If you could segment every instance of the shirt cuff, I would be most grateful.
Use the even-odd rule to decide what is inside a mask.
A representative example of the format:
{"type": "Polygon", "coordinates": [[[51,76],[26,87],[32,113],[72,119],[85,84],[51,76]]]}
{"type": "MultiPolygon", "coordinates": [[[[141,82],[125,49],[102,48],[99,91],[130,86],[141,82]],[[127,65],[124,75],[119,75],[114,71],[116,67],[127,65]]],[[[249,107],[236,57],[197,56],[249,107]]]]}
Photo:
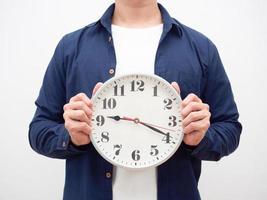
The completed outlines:
{"type": "Polygon", "coordinates": [[[76,153],[85,152],[88,150],[89,145],[87,145],[77,146],[72,143],[71,140],[68,130],[65,128],[64,124],[61,124],[60,129],[62,130],[58,132],[60,133],[58,141],[57,145],[58,149],[59,150],[64,150],[76,153]]]}
{"type": "Polygon", "coordinates": [[[207,132],[203,139],[201,141],[192,152],[191,156],[192,155],[195,155],[199,153],[200,152],[204,151],[209,148],[210,142],[210,141],[207,135],[209,133],[207,132]]]}
{"type": "Polygon", "coordinates": [[[189,145],[188,145],[183,142],[182,145],[186,150],[187,151],[192,155],[198,154],[200,152],[207,148],[209,144],[209,140],[206,134],[199,144],[195,146],[189,145]]]}

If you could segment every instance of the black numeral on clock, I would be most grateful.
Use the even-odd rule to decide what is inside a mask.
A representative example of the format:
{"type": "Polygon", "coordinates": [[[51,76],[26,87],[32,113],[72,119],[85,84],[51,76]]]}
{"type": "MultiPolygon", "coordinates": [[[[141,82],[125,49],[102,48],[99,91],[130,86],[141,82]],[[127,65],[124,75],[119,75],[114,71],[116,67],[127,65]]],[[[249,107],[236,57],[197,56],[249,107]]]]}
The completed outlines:
{"type": "Polygon", "coordinates": [[[104,122],[105,124],[105,120],[104,116],[100,115],[99,114],[96,118],[96,123],[97,121],[96,125],[99,126],[103,126],[104,122]]]}
{"type": "Polygon", "coordinates": [[[178,126],[177,125],[177,120],[176,122],[177,118],[174,116],[170,116],[169,118],[170,122],[167,124],[172,127],[178,126]]]}
{"type": "Polygon", "coordinates": [[[120,86],[120,88],[117,84],[115,87],[114,85],[114,96],[124,96],[124,85],[120,86]]]}
{"type": "Polygon", "coordinates": [[[104,100],[103,98],[103,109],[114,109],[116,106],[116,100],[114,98],[110,98],[110,99],[105,98],[104,100]]]}
{"type": "Polygon", "coordinates": [[[137,81],[133,80],[131,83],[131,91],[135,92],[136,91],[144,91],[144,81],[141,80],[137,81]]]}
{"type": "Polygon", "coordinates": [[[171,143],[170,142],[170,133],[165,133],[167,134],[163,137],[162,141],[163,141],[167,144],[171,143]]]}
{"type": "Polygon", "coordinates": [[[105,131],[101,133],[101,138],[102,136],[101,140],[104,144],[105,143],[109,142],[109,133],[105,131]]]}
{"type": "Polygon", "coordinates": [[[157,156],[159,152],[158,148],[157,150],[157,145],[151,145],[151,148],[150,155],[155,156],[157,156]]]}
{"type": "Polygon", "coordinates": [[[134,150],[132,153],[132,158],[135,162],[136,161],[140,160],[140,150],[134,150]]]}
{"type": "Polygon", "coordinates": [[[116,157],[117,156],[118,156],[122,147],[122,145],[120,145],[116,144],[116,146],[115,144],[113,148],[115,152],[116,157]]]}
{"type": "Polygon", "coordinates": [[[168,98],[165,98],[167,99],[163,99],[165,100],[163,101],[165,105],[164,108],[164,109],[168,109],[168,110],[172,109],[172,100],[168,98]]]}

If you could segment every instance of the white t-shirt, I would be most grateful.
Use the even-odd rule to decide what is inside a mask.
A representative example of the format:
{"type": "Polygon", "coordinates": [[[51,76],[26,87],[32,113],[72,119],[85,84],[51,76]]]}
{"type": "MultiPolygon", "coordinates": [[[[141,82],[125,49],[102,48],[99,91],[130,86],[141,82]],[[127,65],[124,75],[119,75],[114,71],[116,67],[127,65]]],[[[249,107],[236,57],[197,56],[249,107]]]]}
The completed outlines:
{"type": "MultiPolygon", "coordinates": [[[[156,53],[162,32],[163,28],[163,24],[146,28],[128,28],[112,25],[112,32],[117,62],[115,75],[117,76],[132,73],[154,74],[154,65],[156,53]]],[[[113,167],[113,178],[112,182],[113,196],[113,200],[157,200],[157,173],[156,168],[151,168],[143,170],[134,171],[132,170],[128,170],[118,167],[113,167]]]]}

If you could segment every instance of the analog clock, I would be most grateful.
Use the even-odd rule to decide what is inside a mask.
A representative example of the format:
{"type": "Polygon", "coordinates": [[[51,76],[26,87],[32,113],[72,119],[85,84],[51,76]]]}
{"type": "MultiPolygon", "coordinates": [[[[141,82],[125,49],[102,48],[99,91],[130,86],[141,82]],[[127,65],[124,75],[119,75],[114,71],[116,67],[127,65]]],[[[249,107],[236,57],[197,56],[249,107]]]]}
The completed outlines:
{"type": "Polygon", "coordinates": [[[182,120],[180,112],[180,107],[181,99],[179,95],[171,85],[163,79],[155,75],[133,74],[113,78],[105,82],[92,98],[93,104],[92,127],[91,141],[96,149],[102,157],[114,165],[127,168],[137,169],[157,166],[164,162],[172,156],[178,148],[183,138],[182,124],[182,120]]]}

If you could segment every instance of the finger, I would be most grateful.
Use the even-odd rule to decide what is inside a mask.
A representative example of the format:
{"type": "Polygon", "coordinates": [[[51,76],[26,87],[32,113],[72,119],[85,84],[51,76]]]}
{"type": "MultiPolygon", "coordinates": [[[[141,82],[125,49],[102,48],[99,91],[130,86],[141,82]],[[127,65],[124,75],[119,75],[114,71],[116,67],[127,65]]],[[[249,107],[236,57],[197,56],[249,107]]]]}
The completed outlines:
{"type": "Polygon", "coordinates": [[[178,82],[172,82],[171,84],[174,89],[175,89],[178,94],[180,94],[180,88],[178,84],[176,83],[178,82]]]}
{"type": "Polygon", "coordinates": [[[188,125],[192,122],[198,121],[203,119],[207,117],[210,117],[210,112],[205,110],[200,110],[202,111],[195,111],[188,114],[187,117],[184,118],[182,122],[183,127],[186,127],[188,125]]]}
{"type": "Polygon", "coordinates": [[[65,122],[65,126],[66,128],[69,132],[69,133],[75,137],[75,133],[77,136],[77,133],[81,133],[88,136],[91,132],[91,128],[88,124],[84,122],[80,122],[72,120],[67,120],[69,121],[65,122]]]}
{"type": "Polygon", "coordinates": [[[196,95],[192,93],[190,94],[183,100],[181,105],[183,106],[181,107],[185,107],[191,102],[195,102],[202,103],[202,100],[196,95]]]}
{"type": "Polygon", "coordinates": [[[91,122],[89,118],[83,110],[68,110],[64,113],[63,117],[64,116],[65,121],[69,119],[82,122],[86,122],[89,126],[91,123],[91,122]]]}
{"type": "Polygon", "coordinates": [[[83,110],[85,112],[89,119],[91,119],[92,113],[91,108],[87,106],[84,102],[85,101],[75,101],[77,102],[72,102],[64,105],[64,111],[71,110],[83,110]]]}
{"type": "Polygon", "coordinates": [[[93,90],[93,96],[97,91],[103,84],[102,82],[98,82],[95,86],[93,90]]]}
{"type": "Polygon", "coordinates": [[[203,119],[198,121],[192,122],[185,127],[184,128],[183,130],[185,135],[188,134],[190,134],[196,131],[199,132],[204,132],[204,134],[210,125],[209,118],[205,118],[203,119]]]}
{"type": "Polygon", "coordinates": [[[80,93],[76,95],[70,99],[70,102],[83,101],[87,106],[92,107],[92,103],[91,101],[85,93],[80,93]]]}
{"type": "Polygon", "coordinates": [[[205,107],[202,103],[195,102],[191,102],[188,104],[183,108],[182,107],[181,114],[184,120],[191,112],[199,111],[203,109],[204,111],[205,107]]]}

